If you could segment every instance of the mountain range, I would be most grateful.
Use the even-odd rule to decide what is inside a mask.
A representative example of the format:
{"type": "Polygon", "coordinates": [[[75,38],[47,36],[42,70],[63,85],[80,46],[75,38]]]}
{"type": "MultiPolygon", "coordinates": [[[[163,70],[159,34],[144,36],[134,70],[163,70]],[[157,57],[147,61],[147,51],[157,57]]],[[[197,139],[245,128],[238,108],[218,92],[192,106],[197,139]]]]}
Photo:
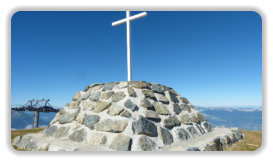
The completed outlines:
{"type": "Polygon", "coordinates": [[[206,119],[214,126],[237,127],[241,129],[248,130],[257,130],[261,131],[262,129],[262,107],[257,106],[239,107],[214,107],[196,106],[197,111],[198,110],[205,115],[206,119]]]}

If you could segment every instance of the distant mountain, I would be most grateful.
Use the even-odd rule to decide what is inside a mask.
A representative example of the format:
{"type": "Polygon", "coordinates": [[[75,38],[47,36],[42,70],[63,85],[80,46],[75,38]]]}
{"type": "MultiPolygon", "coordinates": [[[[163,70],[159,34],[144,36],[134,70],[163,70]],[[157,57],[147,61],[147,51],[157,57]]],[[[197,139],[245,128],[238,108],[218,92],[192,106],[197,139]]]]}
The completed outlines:
{"type": "MultiPolygon", "coordinates": [[[[23,129],[32,128],[33,120],[33,112],[22,112],[12,111],[11,114],[11,129],[23,129]]],[[[52,113],[53,112],[49,113],[40,113],[39,120],[39,127],[45,126],[49,125],[50,121],[55,117],[56,113],[52,113]]]]}
{"type": "Polygon", "coordinates": [[[203,113],[209,122],[214,126],[215,126],[236,127],[247,130],[257,130],[261,131],[262,129],[262,108],[260,107],[250,107],[252,106],[246,107],[212,107],[196,106],[196,109],[203,113]]]}

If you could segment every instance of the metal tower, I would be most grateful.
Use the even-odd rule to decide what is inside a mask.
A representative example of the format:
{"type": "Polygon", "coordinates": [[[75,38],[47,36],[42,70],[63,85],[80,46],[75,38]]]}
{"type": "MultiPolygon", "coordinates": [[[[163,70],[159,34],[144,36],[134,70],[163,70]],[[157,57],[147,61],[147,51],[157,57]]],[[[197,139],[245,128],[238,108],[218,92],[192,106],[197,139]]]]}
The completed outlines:
{"type": "Polygon", "coordinates": [[[14,111],[32,111],[34,112],[33,123],[33,128],[38,128],[39,126],[39,113],[42,112],[47,112],[45,113],[54,112],[58,112],[59,110],[55,108],[48,103],[49,101],[49,99],[43,99],[39,100],[31,99],[33,100],[29,100],[25,105],[18,106],[12,106],[11,110],[14,111]]]}

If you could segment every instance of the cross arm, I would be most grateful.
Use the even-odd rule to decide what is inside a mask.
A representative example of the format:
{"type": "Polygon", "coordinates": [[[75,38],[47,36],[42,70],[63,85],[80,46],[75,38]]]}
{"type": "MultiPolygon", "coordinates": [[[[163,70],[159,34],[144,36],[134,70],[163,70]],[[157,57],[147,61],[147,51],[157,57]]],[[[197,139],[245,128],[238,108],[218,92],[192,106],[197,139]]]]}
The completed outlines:
{"type": "Polygon", "coordinates": [[[131,20],[135,20],[135,19],[143,17],[147,15],[147,12],[143,12],[138,14],[137,14],[128,18],[126,18],[116,21],[112,23],[112,26],[116,26],[124,23],[128,20],[131,21],[131,20]]]}

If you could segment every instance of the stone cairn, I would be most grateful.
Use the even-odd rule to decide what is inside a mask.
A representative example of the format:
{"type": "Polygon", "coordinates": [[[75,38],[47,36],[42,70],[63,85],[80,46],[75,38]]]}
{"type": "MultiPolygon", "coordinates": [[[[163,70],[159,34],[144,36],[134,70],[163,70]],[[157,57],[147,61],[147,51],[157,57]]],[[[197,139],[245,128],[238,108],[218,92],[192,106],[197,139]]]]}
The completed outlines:
{"type": "MultiPolygon", "coordinates": [[[[72,101],[59,111],[49,125],[43,132],[43,136],[89,145],[96,146],[102,146],[110,150],[125,151],[154,151],[172,144],[178,142],[201,136],[213,130],[211,124],[205,119],[204,115],[197,111],[193,105],[184,97],[180,96],[176,91],[169,87],[158,84],[143,82],[145,81],[134,81],[130,82],[114,82],[103,84],[95,84],[88,86],[82,91],[77,92],[72,101]]],[[[14,144],[20,148],[26,150],[48,150],[48,146],[40,147],[31,140],[31,136],[20,136],[14,139],[14,144]]],[[[207,146],[205,150],[221,150],[216,141],[212,144],[207,146]]],[[[238,141],[243,136],[238,130],[233,136],[237,136],[238,141]]],[[[189,147],[189,151],[195,150],[195,148],[189,147]]],[[[64,148],[59,150],[66,150],[64,148]]],[[[73,151],[78,149],[76,147],[73,151]]]]}

